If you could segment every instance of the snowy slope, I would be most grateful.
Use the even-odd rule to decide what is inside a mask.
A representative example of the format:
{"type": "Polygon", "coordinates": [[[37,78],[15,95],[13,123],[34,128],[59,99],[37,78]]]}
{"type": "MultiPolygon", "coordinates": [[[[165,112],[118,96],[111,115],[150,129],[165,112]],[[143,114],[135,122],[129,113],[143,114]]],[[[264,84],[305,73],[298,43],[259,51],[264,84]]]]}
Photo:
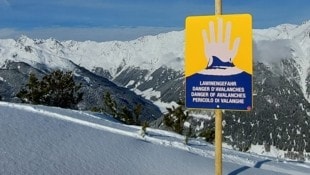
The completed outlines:
{"type": "MultiPolygon", "coordinates": [[[[114,121],[108,116],[78,111],[74,111],[57,108],[53,108],[41,106],[34,106],[0,102],[0,174],[112,174],[119,175],[128,174],[132,175],[145,174],[163,175],[214,174],[213,146],[199,139],[190,140],[190,145],[185,145],[183,136],[164,131],[152,129],[147,129],[147,134],[143,139],[140,135],[140,128],[133,126],[127,126],[114,121]]],[[[310,169],[310,163],[295,162],[237,152],[229,149],[224,149],[223,154],[223,173],[232,175],[241,174],[271,175],[276,174],[282,175],[286,174],[299,175],[305,175],[309,173],[310,169]]]]}

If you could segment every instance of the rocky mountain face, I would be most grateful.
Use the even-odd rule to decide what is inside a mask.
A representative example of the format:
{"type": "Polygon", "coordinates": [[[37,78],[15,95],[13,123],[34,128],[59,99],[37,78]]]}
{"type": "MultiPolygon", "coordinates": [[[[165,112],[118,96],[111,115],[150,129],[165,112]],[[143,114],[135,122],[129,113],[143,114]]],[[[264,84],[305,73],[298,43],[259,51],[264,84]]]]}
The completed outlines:
{"type": "MultiPolygon", "coordinates": [[[[33,40],[23,36],[17,40],[0,40],[0,64],[7,65],[7,60],[26,64],[34,71],[45,73],[48,68],[61,68],[75,71],[84,76],[76,76],[86,83],[90,80],[84,88],[93,89],[87,103],[95,104],[101,95],[96,94],[102,86],[111,89],[121,89],[113,93],[123,101],[133,97],[124,95],[131,94],[125,87],[155,103],[169,103],[184,98],[184,64],[183,60],[184,48],[184,31],[161,34],[156,36],[147,36],[131,41],[122,42],[114,41],[100,43],[89,41],[82,42],[70,41],[61,42],[53,39],[45,40],[33,40]],[[109,85],[108,80],[115,82],[109,85]],[[124,87],[120,88],[114,84],[124,87]]],[[[309,124],[310,108],[310,88],[309,84],[310,74],[310,21],[300,25],[285,24],[267,29],[254,30],[254,73],[253,77],[254,97],[254,109],[250,112],[224,111],[224,137],[226,142],[241,150],[247,150],[252,145],[264,145],[267,152],[271,145],[286,151],[293,151],[301,154],[310,152],[310,128],[309,124]]],[[[18,86],[15,80],[26,80],[26,73],[17,73],[10,83],[4,83],[9,81],[9,72],[1,73],[0,90],[1,95],[6,98],[4,94],[14,94],[18,86]]],[[[197,116],[206,116],[192,118],[190,122],[193,128],[198,132],[214,126],[213,112],[193,112],[197,116]]],[[[140,100],[151,106],[149,102],[137,97],[140,100]]],[[[148,113],[154,113],[151,109],[148,113]]],[[[155,116],[161,115],[155,112],[155,116]]],[[[21,71],[18,68],[15,72],[21,71]]]]}
{"type": "MultiPolygon", "coordinates": [[[[284,76],[273,73],[271,70],[262,63],[256,63],[255,68],[254,89],[255,93],[254,100],[254,109],[250,112],[225,111],[223,115],[224,130],[223,134],[226,142],[232,145],[239,150],[247,150],[253,145],[265,145],[266,151],[270,150],[270,146],[275,146],[282,150],[299,152],[303,156],[304,151],[310,153],[310,125],[309,127],[310,119],[309,115],[310,109],[310,105],[306,98],[303,97],[303,93],[299,85],[294,81],[290,81],[284,76]]],[[[202,122],[204,122],[205,127],[214,127],[214,123],[211,121],[199,121],[200,126],[202,122]]]]}
{"type": "MultiPolygon", "coordinates": [[[[132,110],[139,104],[143,106],[142,114],[141,120],[152,121],[156,119],[161,116],[161,112],[158,107],[154,105],[149,101],[137,95],[133,92],[126,88],[118,86],[105,78],[99,76],[93,73],[82,67],[76,66],[74,70],[74,78],[76,83],[79,84],[81,83],[81,92],[83,92],[83,100],[78,105],[79,109],[84,110],[89,110],[95,107],[104,107],[103,97],[104,93],[109,92],[113,100],[115,101],[119,108],[126,107],[131,110],[132,110]]],[[[3,101],[21,102],[15,95],[27,84],[29,77],[30,73],[34,73],[38,77],[40,78],[54,70],[52,69],[41,69],[35,68],[28,64],[23,62],[12,62],[8,61],[0,70],[0,94],[3,101]]]]}
{"type": "Polygon", "coordinates": [[[184,98],[184,76],[182,72],[174,70],[165,66],[159,68],[152,72],[145,70],[137,68],[128,68],[116,76],[112,81],[116,83],[126,87],[135,91],[141,94],[145,97],[153,101],[160,101],[168,103],[173,101],[177,101],[184,98]]]}

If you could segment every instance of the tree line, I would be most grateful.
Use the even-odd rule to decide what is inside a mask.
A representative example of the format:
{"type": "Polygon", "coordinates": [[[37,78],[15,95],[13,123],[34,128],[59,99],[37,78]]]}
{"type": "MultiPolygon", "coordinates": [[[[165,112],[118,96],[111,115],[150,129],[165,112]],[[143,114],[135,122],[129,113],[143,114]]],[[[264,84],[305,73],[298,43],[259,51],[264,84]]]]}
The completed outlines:
{"type": "MultiPolygon", "coordinates": [[[[38,104],[50,106],[62,107],[63,108],[78,109],[78,105],[83,99],[83,94],[81,90],[82,85],[75,83],[72,71],[65,72],[60,70],[56,70],[46,75],[41,79],[37,78],[35,74],[30,74],[28,82],[16,95],[23,103],[38,104]]],[[[191,126],[187,127],[184,126],[185,122],[189,120],[192,116],[190,116],[188,111],[185,108],[184,102],[180,100],[177,107],[173,106],[171,108],[167,108],[167,113],[163,117],[163,124],[170,130],[179,134],[185,135],[185,140],[186,144],[190,137],[204,137],[207,142],[214,142],[214,129],[208,129],[197,134],[191,126]]],[[[99,107],[92,108],[92,111],[96,112],[107,113],[117,120],[130,125],[141,125],[145,135],[146,128],[149,126],[149,123],[139,120],[144,107],[140,104],[134,106],[133,111],[126,106],[119,106],[109,91],[103,93],[103,104],[99,107]]]]}
{"type": "MultiPolygon", "coordinates": [[[[54,106],[63,108],[78,109],[78,105],[83,99],[83,94],[81,91],[82,84],[75,83],[74,78],[72,71],[65,72],[60,70],[56,70],[46,75],[40,80],[35,74],[31,73],[28,80],[26,84],[16,95],[23,103],[38,104],[50,106],[54,106]]],[[[122,122],[127,124],[131,124],[140,125],[140,117],[143,107],[141,104],[136,105],[133,111],[126,106],[119,107],[119,106],[108,91],[103,96],[103,100],[104,102],[103,107],[94,107],[92,111],[101,112],[105,112],[112,115],[115,118],[122,122]]]]}

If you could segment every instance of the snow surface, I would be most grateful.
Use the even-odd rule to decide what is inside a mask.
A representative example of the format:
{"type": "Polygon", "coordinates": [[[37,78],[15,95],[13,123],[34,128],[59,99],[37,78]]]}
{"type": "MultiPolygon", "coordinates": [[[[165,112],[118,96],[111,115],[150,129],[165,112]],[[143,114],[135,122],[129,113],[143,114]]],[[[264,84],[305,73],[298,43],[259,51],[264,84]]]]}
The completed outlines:
{"type": "MultiPolygon", "coordinates": [[[[184,144],[184,137],[174,133],[148,128],[145,138],[140,135],[141,127],[124,125],[106,115],[93,113],[41,106],[35,106],[0,102],[0,174],[94,174],[133,175],[163,175],[214,174],[214,147],[200,139],[191,139],[188,145],[184,144]]],[[[308,163],[290,161],[247,153],[242,153],[228,149],[223,149],[223,173],[231,175],[243,174],[260,175],[282,175],[286,174],[297,175],[305,175],[310,173],[310,164],[308,163]]]]}

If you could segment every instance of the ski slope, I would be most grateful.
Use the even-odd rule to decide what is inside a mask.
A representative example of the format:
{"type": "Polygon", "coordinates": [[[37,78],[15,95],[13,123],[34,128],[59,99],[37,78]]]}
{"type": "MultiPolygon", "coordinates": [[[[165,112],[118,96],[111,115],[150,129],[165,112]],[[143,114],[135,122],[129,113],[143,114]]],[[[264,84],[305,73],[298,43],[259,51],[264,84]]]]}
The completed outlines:
{"type": "MultiPolygon", "coordinates": [[[[124,125],[106,115],[51,107],[26,105],[0,102],[0,174],[79,174],[148,175],[203,175],[214,174],[214,146],[199,139],[191,139],[188,145],[184,145],[184,137],[175,133],[154,129],[148,129],[145,137],[140,136],[141,127],[124,125]]],[[[228,149],[223,149],[223,174],[234,175],[240,174],[263,175],[307,175],[310,171],[310,162],[297,162],[239,152],[228,149]]]]}

